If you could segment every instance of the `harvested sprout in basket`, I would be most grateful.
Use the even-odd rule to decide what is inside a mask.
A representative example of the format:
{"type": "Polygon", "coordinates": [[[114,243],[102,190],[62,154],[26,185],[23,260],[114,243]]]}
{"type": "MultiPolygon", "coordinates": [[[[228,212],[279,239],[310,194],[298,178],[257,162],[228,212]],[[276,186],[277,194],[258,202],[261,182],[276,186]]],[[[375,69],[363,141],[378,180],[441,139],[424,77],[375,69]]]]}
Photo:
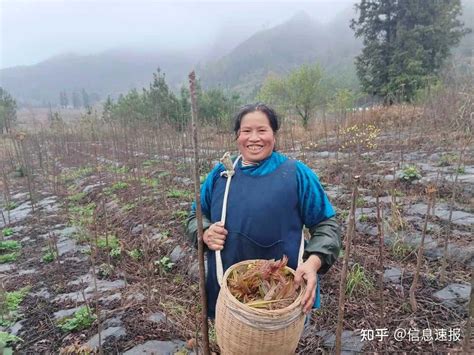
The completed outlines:
{"type": "Polygon", "coordinates": [[[284,308],[288,306],[294,302],[298,295],[297,288],[294,282],[294,276],[286,266],[289,259],[285,256],[280,260],[259,260],[235,269],[228,277],[227,282],[230,292],[241,302],[251,307],[272,310],[284,308]]]}

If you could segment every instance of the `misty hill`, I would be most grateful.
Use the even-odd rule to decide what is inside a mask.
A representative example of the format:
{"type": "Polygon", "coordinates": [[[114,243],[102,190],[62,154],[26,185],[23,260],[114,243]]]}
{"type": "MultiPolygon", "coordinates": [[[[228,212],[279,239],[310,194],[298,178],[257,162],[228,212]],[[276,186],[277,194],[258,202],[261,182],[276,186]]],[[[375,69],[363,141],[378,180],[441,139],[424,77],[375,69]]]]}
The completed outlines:
{"type": "Polygon", "coordinates": [[[167,81],[171,86],[180,84],[185,77],[186,72],[192,67],[193,55],[178,53],[163,53],[117,50],[113,50],[93,55],[85,56],[74,54],[68,54],[57,56],[33,66],[22,66],[4,69],[0,70],[0,85],[8,90],[19,103],[45,106],[50,102],[55,105],[59,100],[59,92],[65,90],[70,98],[74,90],[80,92],[83,88],[90,94],[96,94],[103,99],[108,95],[115,97],[134,88],[140,89],[149,85],[158,67],[166,73],[167,81]]]}
{"type": "MultiPolygon", "coordinates": [[[[207,53],[183,52],[177,53],[150,51],[115,50],[87,56],[71,54],[57,56],[36,65],[9,68],[0,70],[0,85],[10,92],[19,104],[28,104],[46,106],[50,101],[53,105],[58,103],[60,91],[66,91],[70,101],[73,90],[79,92],[84,88],[89,93],[104,100],[108,94],[115,97],[134,88],[140,89],[148,86],[152,79],[152,75],[159,66],[165,72],[167,82],[172,89],[177,91],[181,85],[186,83],[189,70],[202,61],[197,67],[197,73],[205,88],[220,87],[237,90],[245,97],[253,97],[269,73],[283,74],[302,64],[317,62],[330,74],[337,74],[340,81],[347,85],[357,85],[353,60],[362,48],[361,41],[354,38],[353,32],[349,27],[350,20],[355,14],[353,7],[349,7],[330,22],[324,25],[317,22],[307,13],[299,12],[287,21],[269,29],[258,31],[229,51],[229,43],[215,43],[207,53]]],[[[472,59],[472,53],[474,32],[465,37],[456,52],[472,59]]],[[[465,12],[463,19],[469,27],[473,28],[473,5],[465,2],[465,12]]],[[[232,38],[232,33],[221,33],[221,39],[232,38]]]]}
{"type": "Polygon", "coordinates": [[[233,88],[245,93],[260,85],[264,79],[270,72],[277,73],[285,73],[301,64],[317,62],[330,72],[344,70],[353,71],[353,59],[359,53],[361,46],[360,41],[354,38],[353,32],[349,27],[349,21],[353,14],[353,10],[349,8],[334,20],[326,25],[322,25],[313,20],[307,13],[303,12],[298,13],[286,22],[270,29],[258,32],[239,45],[226,56],[203,67],[201,73],[205,86],[220,86],[228,88],[233,88]]]}
{"type": "Polygon", "coordinates": [[[164,53],[117,50],[87,56],[72,54],[57,56],[36,65],[9,68],[0,70],[0,85],[8,90],[20,104],[29,104],[46,106],[50,101],[53,105],[59,102],[59,92],[65,90],[70,98],[73,91],[79,91],[83,88],[89,93],[104,99],[108,95],[115,97],[134,88],[146,87],[152,79],[152,74],[159,67],[165,72],[168,84],[175,90],[186,81],[187,72],[202,58],[206,58],[206,64],[198,66],[197,72],[206,87],[222,86],[227,88],[236,89],[245,95],[250,94],[259,87],[269,72],[284,73],[302,64],[317,61],[329,69],[351,67],[354,56],[358,53],[360,45],[347,25],[354,11],[349,9],[327,25],[320,25],[304,12],[299,12],[288,21],[275,27],[257,32],[241,43],[223,57],[219,47],[226,48],[225,43],[217,43],[211,52],[201,56],[191,53],[164,53]]]}

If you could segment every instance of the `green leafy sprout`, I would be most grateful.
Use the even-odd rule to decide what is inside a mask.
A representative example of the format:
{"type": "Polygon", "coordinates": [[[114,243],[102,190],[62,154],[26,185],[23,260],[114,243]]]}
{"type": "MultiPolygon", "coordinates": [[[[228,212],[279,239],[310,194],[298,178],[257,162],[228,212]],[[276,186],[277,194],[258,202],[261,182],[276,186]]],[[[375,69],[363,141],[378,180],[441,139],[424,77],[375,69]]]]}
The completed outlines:
{"type": "Polygon", "coordinates": [[[346,287],[346,294],[350,297],[355,292],[363,295],[368,293],[374,289],[373,282],[367,276],[363,267],[356,263],[352,267],[350,273],[349,271],[346,287]]]}
{"type": "Polygon", "coordinates": [[[400,260],[406,258],[409,254],[413,252],[413,248],[407,244],[399,237],[397,237],[391,246],[391,252],[394,257],[400,260]]]}
{"type": "Polygon", "coordinates": [[[14,209],[17,208],[17,204],[13,201],[9,201],[9,202],[5,204],[5,209],[9,211],[14,209]]]}
{"type": "Polygon", "coordinates": [[[2,234],[4,237],[8,237],[14,234],[14,232],[13,228],[9,227],[8,228],[4,228],[2,231],[2,234]]]}
{"type": "Polygon", "coordinates": [[[125,182],[121,181],[115,182],[112,186],[104,188],[104,193],[109,196],[117,192],[118,191],[123,190],[129,187],[129,184],[125,182]]]}
{"type": "Polygon", "coordinates": [[[94,202],[89,203],[83,206],[72,206],[70,209],[70,214],[69,219],[71,224],[77,226],[81,227],[89,225],[93,222],[93,217],[96,206],[94,202]]]}
{"type": "Polygon", "coordinates": [[[114,266],[110,264],[106,263],[102,263],[104,264],[99,265],[98,272],[101,277],[105,277],[105,278],[109,277],[113,274],[114,270],[114,266]]]}
{"type": "Polygon", "coordinates": [[[59,328],[64,332],[68,332],[77,331],[89,328],[93,323],[97,317],[91,313],[90,309],[86,305],[77,310],[72,317],[68,317],[61,319],[58,323],[59,328]]]}
{"type": "Polygon", "coordinates": [[[136,248],[132,250],[127,252],[127,253],[133,260],[137,261],[141,259],[143,255],[142,251],[140,249],[136,248]]]}
{"type": "Polygon", "coordinates": [[[0,349],[1,349],[5,348],[8,344],[12,344],[23,341],[23,339],[13,335],[6,332],[0,331],[0,349]]]}
{"type": "Polygon", "coordinates": [[[18,250],[21,248],[21,244],[17,241],[12,240],[8,240],[6,241],[0,241],[0,251],[11,251],[18,250]]]}
{"type": "Polygon", "coordinates": [[[86,193],[84,192],[79,192],[72,195],[68,196],[68,200],[71,202],[76,203],[82,200],[86,195],[86,193]]]}
{"type": "Polygon", "coordinates": [[[173,212],[174,217],[178,219],[183,221],[187,219],[188,215],[188,211],[180,210],[173,212]]]}
{"type": "Polygon", "coordinates": [[[53,262],[53,261],[57,259],[57,253],[54,251],[49,250],[49,251],[45,253],[42,257],[42,260],[47,263],[53,262]]]}
{"type": "Polygon", "coordinates": [[[66,182],[71,182],[77,179],[83,178],[84,177],[93,173],[94,169],[91,167],[80,167],[71,170],[67,172],[60,175],[60,179],[64,180],[66,182]]]}
{"type": "Polygon", "coordinates": [[[421,177],[421,175],[418,168],[416,166],[412,165],[410,166],[406,166],[403,170],[401,178],[403,180],[409,182],[420,179],[421,177]]]}
{"type": "Polygon", "coordinates": [[[172,189],[168,192],[167,197],[170,198],[190,198],[192,197],[192,193],[188,191],[184,190],[174,189],[172,189]]]}
{"type": "Polygon", "coordinates": [[[97,243],[97,247],[100,249],[111,249],[109,250],[120,248],[120,244],[119,241],[116,236],[112,234],[108,234],[108,235],[98,238],[97,243]]]}
{"type": "Polygon", "coordinates": [[[19,255],[19,253],[17,252],[10,252],[12,253],[8,253],[0,255],[0,264],[16,261],[19,255]]]}
{"type": "Polygon", "coordinates": [[[19,316],[18,311],[20,305],[30,290],[30,286],[28,286],[16,291],[7,292],[3,294],[2,302],[0,302],[1,306],[0,313],[0,326],[8,326],[14,323],[19,316]]]}
{"type": "Polygon", "coordinates": [[[165,256],[160,259],[161,260],[156,260],[155,263],[159,268],[162,271],[166,273],[170,271],[174,265],[174,264],[168,256],[165,256]]]}
{"type": "Polygon", "coordinates": [[[122,250],[120,246],[118,247],[112,248],[109,253],[110,256],[114,258],[119,258],[121,256],[122,250]]]}

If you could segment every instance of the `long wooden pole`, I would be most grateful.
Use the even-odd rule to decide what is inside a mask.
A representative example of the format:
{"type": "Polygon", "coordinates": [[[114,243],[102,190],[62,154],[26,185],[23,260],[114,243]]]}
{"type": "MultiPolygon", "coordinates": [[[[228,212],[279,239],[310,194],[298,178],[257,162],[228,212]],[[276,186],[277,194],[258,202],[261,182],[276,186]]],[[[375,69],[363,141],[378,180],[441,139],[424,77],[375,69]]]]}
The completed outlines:
{"type": "Polygon", "coordinates": [[[345,297],[346,281],[349,260],[350,256],[352,240],[355,233],[355,216],[356,202],[358,191],[359,176],[354,176],[354,185],[352,193],[350,214],[349,217],[349,223],[347,233],[345,239],[345,247],[343,261],[343,265],[341,273],[341,278],[339,288],[339,302],[337,324],[335,342],[335,354],[341,354],[342,348],[342,334],[343,330],[344,308],[345,297]]]}
{"type": "Polygon", "coordinates": [[[195,73],[193,70],[189,75],[189,83],[190,87],[192,128],[194,155],[194,184],[195,196],[198,239],[199,284],[202,305],[201,319],[202,317],[202,325],[201,329],[202,333],[203,351],[205,355],[210,355],[209,344],[209,340],[207,314],[207,296],[205,286],[205,272],[204,257],[203,232],[202,213],[200,199],[200,179],[199,172],[198,149],[197,120],[197,108],[195,87],[195,73]]]}

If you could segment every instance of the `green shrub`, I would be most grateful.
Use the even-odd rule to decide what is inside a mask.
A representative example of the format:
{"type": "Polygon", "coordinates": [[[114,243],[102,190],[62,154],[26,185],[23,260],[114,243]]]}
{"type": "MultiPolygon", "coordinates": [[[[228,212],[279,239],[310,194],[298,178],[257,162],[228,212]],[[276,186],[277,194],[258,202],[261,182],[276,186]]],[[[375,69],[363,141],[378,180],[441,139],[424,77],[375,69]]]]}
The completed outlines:
{"type": "Polygon", "coordinates": [[[161,260],[156,260],[155,263],[155,265],[157,265],[160,271],[166,273],[170,271],[174,265],[174,264],[168,256],[165,256],[160,259],[161,260]]]}
{"type": "Polygon", "coordinates": [[[51,250],[47,252],[42,256],[42,260],[47,263],[53,262],[53,261],[57,259],[57,253],[51,250]]]}
{"type": "Polygon", "coordinates": [[[58,321],[58,325],[61,330],[65,332],[77,331],[82,330],[88,328],[92,325],[96,318],[96,316],[91,313],[90,309],[86,305],[74,313],[73,317],[67,317],[58,321]]]}
{"type": "Polygon", "coordinates": [[[2,298],[0,302],[0,326],[4,326],[4,327],[12,325],[18,318],[19,316],[18,310],[21,303],[28,293],[31,287],[25,287],[19,290],[8,292],[3,293],[2,298]]]}
{"type": "Polygon", "coordinates": [[[114,192],[125,189],[129,187],[129,184],[125,182],[119,181],[115,183],[111,186],[113,192],[114,192]]]}
{"type": "Polygon", "coordinates": [[[21,244],[17,241],[12,240],[8,240],[6,241],[0,241],[0,251],[9,251],[18,250],[21,248],[21,244]]]}
{"type": "Polygon", "coordinates": [[[356,262],[352,267],[350,272],[349,272],[347,281],[346,286],[346,293],[349,297],[355,292],[359,294],[364,295],[368,293],[374,289],[373,282],[367,277],[363,268],[356,262]]]}
{"type": "Polygon", "coordinates": [[[100,277],[107,278],[114,274],[114,266],[106,263],[102,263],[104,264],[99,265],[98,269],[98,273],[100,277]]]}
{"type": "Polygon", "coordinates": [[[97,241],[97,247],[100,249],[111,249],[109,250],[120,248],[120,244],[119,241],[115,235],[111,234],[109,235],[100,237],[97,241]]]}
{"type": "Polygon", "coordinates": [[[139,249],[136,248],[132,250],[127,252],[127,253],[133,260],[137,261],[141,259],[143,255],[142,251],[139,249]]]}
{"type": "Polygon", "coordinates": [[[403,180],[409,182],[420,179],[421,177],[421,175],[418,168],[417,167],[412,165],[413,166],[406,166],[403,170],[401,178],[403,180]]]}
{"type": "Polygon", "coordinates": [[[182,221],[186,220],[188,216],[188,211],[180,210],[176,211],[173,214],[174,217],[182,221]]]}
{"type": "Polygon", "coordinates": [[[110,252],[109,253],[110,256],[114,258],[119,258],[121,255],[122,250],[120,246],[118,247],[112,248],[110,252]]]}
{"type": "Polygon", "coordinates": [[[453,154],[446,154],[442,155],[438,163],[439,168],[440,167],[444,167],[452,165],[457,159],[457,155],[453,154]]]}
{"type": "Polygon", "coordinates": [[[189,191],[176,189],[173,189],[169,191],[167,195],[168,198],[188,198],[192,197],[192,195],[189,191]]]}
{"type": "Polygon", "coordinates": [[[109,165],[108,167],[107,165],[107,170],[110,172],[117,174],[125,174],[129,172],[129,168],[126,166],[121,166],[109,165]]]}
{"type": "Polygon", "coordinates": [[[13,228],[7,227],[9,228],[4,228],[2,231],[2,233],[4,237],[8,237],[14,234],[13,228]]]}
{"type": "Polygon", "coordinates": [[[81,201],[86,195],[86,193],[84,192],[79,192],[72,195],[68,196],[68,200],[71,202],[75,203],[81,201]]]}
{"type": "Polygon", "coordinates": [[[356,201],[356,207],[364,207],[365,205],[365,201],[363,197],[358,197],[356,201]]]}
{"type": "Polygon", "coordinates": [[[21,303],[30,290],[30,287],[25,287],[21,289],[16,291],[6,292],[6,306],[9,311],[17,311],[21,303]]]}
{"type": "Polygon", "coordinates": [[[6,347],[8,343],[12,344],[23,341],[24,340],[20,338],[11,334],[1,331],[0,332],[0,350],[6,347]]]}
{"type": "Polygon", "coordinates": [[[19,255],[18,252],[11,252],[13,253],[9,253],[0,255],[0,264],[16,261],[19,255]]]}
{"type": "Polygon", "coordinates": [[[158,186],[159,184],[159,179],[148,178],[146,177],[142,177],[141,179],[141,183],[146,186],[148,186],[154,188],[158,186]]]}
{"type": "Polygon", "coordinates": [[[90,167],[79,167],[71,170],[60,175],[60,179],[66,182],[72,182],[72,181],[89,175],[93,173],[94,172],[94,168],[90,167]]]}
{"type": "Polygon", "coordinates": [[[394,257],[400,260],[406,258],[409,254],[413,252],[413,248],[404,242],[401,238],[397,237],[391,246],[391,252],[394,257]]]}
{"type": "Polygon", "coordinates": [[[125,182],[120,181],[115,183],[112,186],[104,188],[104,193],[108,196],[115,194],[118,191],[125,189],[129,187],[129,184],[125,182]]]}
{"type": "Polygon", "coordinates": [[[82,206],[73,206],[69,209],[70,213],[69,218],[71,224],[76,226],[83,227],[89,225],[93,222],[93,217],[96,206],[94,202],[92,202],[82,206]]]}

